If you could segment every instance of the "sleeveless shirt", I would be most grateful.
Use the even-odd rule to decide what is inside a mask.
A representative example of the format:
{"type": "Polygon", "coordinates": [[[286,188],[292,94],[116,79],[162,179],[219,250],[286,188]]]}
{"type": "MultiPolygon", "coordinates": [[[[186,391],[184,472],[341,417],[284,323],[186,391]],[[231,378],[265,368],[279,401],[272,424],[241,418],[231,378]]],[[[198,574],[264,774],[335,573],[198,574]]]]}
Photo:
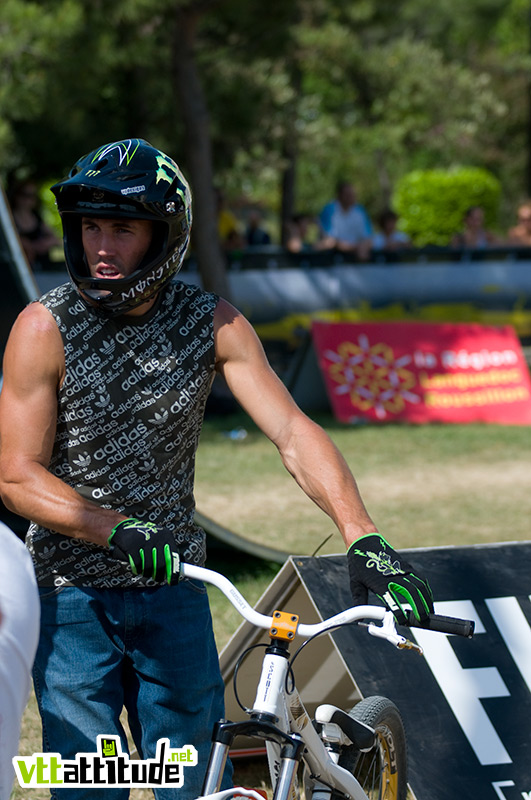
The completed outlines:
{"type": "MultiPolygon", "coordinates": [[[[195,458],[207,397],[214,377],[215,355],[212,317],[219,298],[194,286],[175,281],[161,292],[154,308],[142,316],[101,317],[88,307],[69,283],[52,290],[38,300],[52,313],[63,339],[66,369],[64,381],[58,392],[58,413],[55,440],[49,471],[75,489],[83,497],[99,505],[171,529],[177,542],[186,544],[183,560],[200,565],[205,561],[205,533],[193,523],[195,504],[193,493],[195,458]]],[[[79,585],[100,588],[152,586],[156,583],[141,576],[133,576],[128,566],[111,556],[109,548],[54,532],[32,523],[27,533],[27,544],[32,556],[39,586],[79,585]]]]}

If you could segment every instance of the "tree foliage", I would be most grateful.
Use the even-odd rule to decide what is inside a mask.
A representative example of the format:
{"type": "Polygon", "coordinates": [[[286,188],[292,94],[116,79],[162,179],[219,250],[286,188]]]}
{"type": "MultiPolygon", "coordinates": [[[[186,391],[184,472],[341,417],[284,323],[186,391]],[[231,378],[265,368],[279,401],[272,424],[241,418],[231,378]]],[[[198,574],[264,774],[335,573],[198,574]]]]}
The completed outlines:
{"type": "MultiPolygon", "coordinates": [[[[0,173],[28,168],[44,182],[60,177],[77,157],[105,141],[130,136],[143,136],[175,156],[186,172],[192,165],[193,143],[190,137],[190,112],[203,120],[211,161],[206,178],[223,186],[233,202],[242,197],[285,215],[292,210],[317,211],[330,196],[339,177],[353,178],[365,204],[374,215],[389,202],[398,179],[413,170],[449,169],[460,164],[489,169],[502,183],[501,217],[508,220],[518,200],[525,194],[529,105],[529,0],[450,0],[434,6],[431,0],[361,0],[269,0],[267,6],[251,0],[7,0],[0,8],[0,173]],[[178,21],[194,17],[194,36],[189,52],[200,88],[202,108],[179,90],[176,80],[183,55],[176,46],[178,21]]],[[[194,183],[202,183],[194,166],[194,183]]],[[[202,202],[211,202],[201,189],[202,202]]]]}

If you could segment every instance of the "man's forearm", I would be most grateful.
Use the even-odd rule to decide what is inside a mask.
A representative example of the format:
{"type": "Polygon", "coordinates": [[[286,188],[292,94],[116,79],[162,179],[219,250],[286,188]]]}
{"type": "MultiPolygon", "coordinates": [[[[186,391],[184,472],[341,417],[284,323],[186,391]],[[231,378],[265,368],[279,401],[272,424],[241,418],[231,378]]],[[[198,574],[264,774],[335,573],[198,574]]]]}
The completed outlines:
{"type": "Polygon", "coordinates": [[[347,547],[361,536],[378,531],[370,517],[361,497],[355,480],[344,458],[325,431],[310,420],[301,428],[295,428],[285,445],[278,448],[284,465],[306,494],[334,521],[340,532],[347,547]]]}
{"type": "Polygon", "coordinates": [[[114,525],[127,517],[110,509],[105,509],[84,498],[74,489],[53,475],[41,465],[35,465],[21,470],[3,470],[0,485],[0,492],[3,502],[9,510],[40,525],[70,537],[84,539],[100,545],[105,545],[114,525]]]}

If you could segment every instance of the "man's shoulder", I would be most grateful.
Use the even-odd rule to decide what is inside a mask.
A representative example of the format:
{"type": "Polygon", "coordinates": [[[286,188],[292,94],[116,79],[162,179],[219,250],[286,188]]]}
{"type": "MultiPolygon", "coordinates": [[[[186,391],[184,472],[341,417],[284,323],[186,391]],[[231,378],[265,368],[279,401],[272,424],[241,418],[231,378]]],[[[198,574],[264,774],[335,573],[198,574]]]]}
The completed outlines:
{"type": "Polygon", "coordinates": [[[50,362],[53,360],[53,353],[58,352],[62,345],[57,321],[46,307],[34,300],[24,308],[17,317],[10,332],[8,346],[17,355],[15,359],[19,360],[19,354],[22,353],[29,358],[39,358],[45,351],[50,362]]]}
{"type": "Polygon", "coordinates": [[[37,301],[32,301],[21,311],[17,318],[17,323],[19,327],[32,328],[36,328],[41,329],[48,326],[48,324],[53,323],[52,317],[44,305],[37,301]]]}
{"type": "Polygon", "coordinates": [[[217,295],[204,289],[196,284],[187,282],[181,279],[172,281],[167,290],[167,295],[171,301],[178,302],[183,299],[196,299],[207,302],[217,303],[219,299],[217,295]]]}
{"type": "Polygon", "coordinates": [[[38,302],[47,307],[51,304],[56,304],[72,299],[77,299],[78,297],[77,293],[73,285],[69,282],[66,282],[47,291],[38,298],[38,302]]]}
{"type": "Polygon", "coordinates": [[[320,219],[326,219],[330,217],[335,211],[339,205],[338,200],[329,200],[321,209],[319,215],[320,219]]]}

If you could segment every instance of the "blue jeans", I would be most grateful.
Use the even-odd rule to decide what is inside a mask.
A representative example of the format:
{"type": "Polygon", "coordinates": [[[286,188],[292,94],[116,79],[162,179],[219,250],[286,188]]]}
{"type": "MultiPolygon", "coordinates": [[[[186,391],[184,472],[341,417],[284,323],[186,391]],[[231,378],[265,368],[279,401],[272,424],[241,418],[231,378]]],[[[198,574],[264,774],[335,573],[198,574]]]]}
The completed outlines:
{"type": "MultiPolygon", "coordinates": [[[[201,582],[186,580],[176,585],[151,589],[103,590],[75,587],[41,588],[41,635],[33,672],[35,689],[43,724],[43,747],[46,752],[59,752],[63,759],[75,759],[76,753],[95,753],[97,736],[103,734],[120,736],[124,753],[128,752],[126,736],[120,720],[122,709],[126,708],[132,737],[141,759],[154,758],[158,739],[169,738],[171,749],[193,744],[198,754],[198,767],[183,766],[184,783],[181,789],[168,788],[154,789],[156,800],[190,800],[200,794],[210,747],[212,724],[224,714],[224,687],[220,672],[206,590],[201,582]]],[[[51,797],[72,800],[102,800],[101,790],[89,788],[51,789],[51,797]]],[[[104,795],[112,800],[125,800],[129,795],[129,788],[108,788],[104,795]]],[[[223,782],[223,788],[231,786],[231,767],[228,763],[223,782]]]]}

